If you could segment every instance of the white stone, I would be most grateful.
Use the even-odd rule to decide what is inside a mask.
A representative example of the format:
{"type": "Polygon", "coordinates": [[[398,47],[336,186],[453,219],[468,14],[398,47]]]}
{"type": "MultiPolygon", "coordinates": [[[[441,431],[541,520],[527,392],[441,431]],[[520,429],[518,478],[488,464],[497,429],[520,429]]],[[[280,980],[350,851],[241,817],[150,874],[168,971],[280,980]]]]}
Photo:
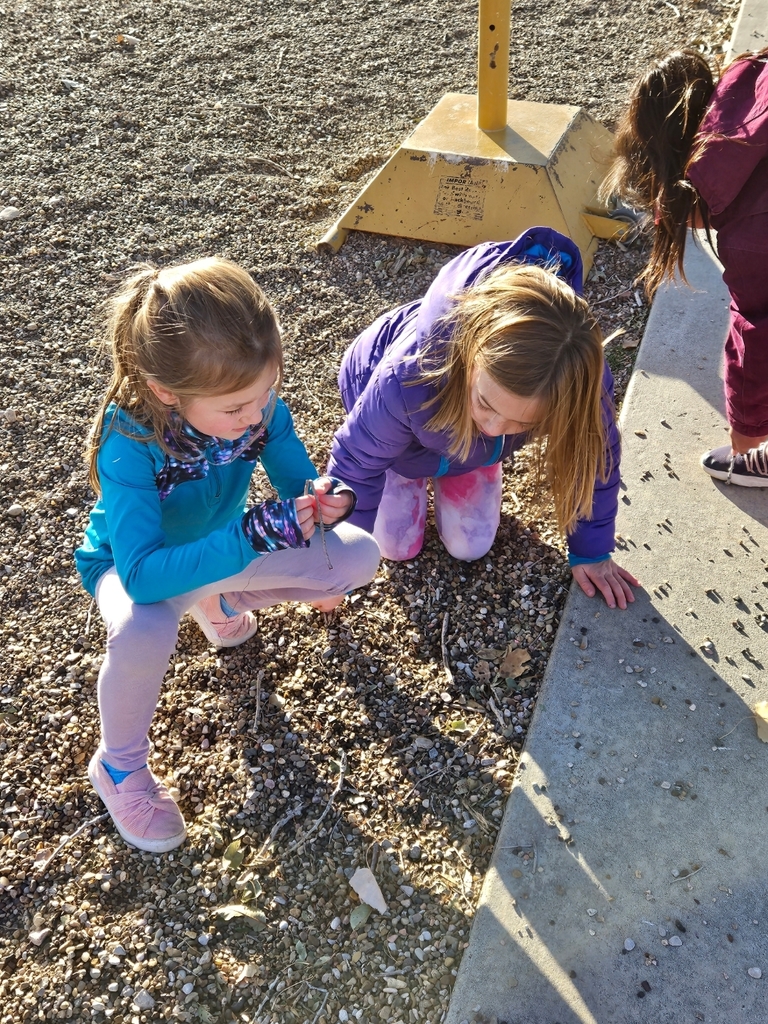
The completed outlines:
{"type": "Polygon", "coordinates": [[[22,212],[16,207],[12,206],[8,206],[0,210],[0,221],[5,221],[5,222],[14,220],[20,216],[22,212]]]}
{"type": "Polygon", "coordinates": [[[17,503],[15,503],[8,507],[8,514],[14,517],[18,517],[22,515],[24,510],[23,506],[17,503]]]}
{"type": "Polygon", "coordinates": [[[762,973],[761,969],[757,967],[753,967],[748,969],[748,975],[754,979],[758,980],[762,977],[762,973]]]}
{"type": "Polygon", "coordinates": [[[624,949],[629,952],[635,948],[635,942],[631,938],[627,938],[624,942],[624,949]]]}
{"type": "Polygon", "coordinates": [[[133,997],[133,1003],[139,1010],[149,1010],[153,1008],[155,1004],[154,998],[144,989],[139,989],[133,997]]]}
{"type": "Polygon", "coordinates": [[[682,946],[682,939],[678,936],[671,936],[669,939],[669,945],[677,947],[682,946]]]}

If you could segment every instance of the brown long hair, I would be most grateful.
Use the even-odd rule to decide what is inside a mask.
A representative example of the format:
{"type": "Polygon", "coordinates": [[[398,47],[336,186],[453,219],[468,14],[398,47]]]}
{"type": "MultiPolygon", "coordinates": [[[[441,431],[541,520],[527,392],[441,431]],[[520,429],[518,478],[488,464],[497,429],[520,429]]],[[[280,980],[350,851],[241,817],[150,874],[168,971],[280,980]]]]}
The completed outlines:
{"type": "Polygon", "coordinates": [[[278,375],[275,391],[282,381],[283,357],[279,326],[275,312],[263,292],[244,269],[225,259],[214,257],[160,270],[149,264],[138,264],[111,301],[107,336],[104,345],[112,360],[112,376],[90,432],[86,452],[91,486],[100,493],[97,458],[103,440],[107,407],[113,402],[150,433],[136,433],[137,440],[155,441],[167,452],[164,434],[169,425],[169,408],[148,387],[149,378],[178,397],[183,415],[185,400],[234,392],[248,387],[267,367],[275,366],[278,375]]]}
{"type": "Polygon", "coordinates": [[[543,440],[537,467],[540,481],[545,475],[551,484],[557,520],[563,533],[571,530],[579,518],[590,518],[596,473],[605,481],[611,469],[604,457],[606,433],[601,404],[603,368],[602,333],[585,300],[555,274],[532,264],[501,267],[460,295],[450,315],[451,334],[445,356],[436,364],[428,346],[416,382],[437,385],[437,395],[426,405],[437,405],[426,429],[449,432],[449,455],[466,458],[480,431],[471,416],[470,394],[474,370],[483,370],[498,386],[520,397],[540,399],[542,415],[531,435],[543,440]]]}
{"type": "Polygon", "coordinates": [[[703,152],[707,140],[695,140],[715,86],[716,79],[706,59],[696,51],[687,49],[675,51],[656,63],[634,83],[627,108],[618,125],[615,140],[615,159],[600,189],[600,196],[604,201],[615,195],[634,208],[652,212],[656,226],[649,263],[641,275],[650,298],[665,279],[672,278],[677,270],[684,281],[683,259],[689,222],[703,224],[709,236],[710,225],[707,205],[685,174],[690,163],[703,152]]]}

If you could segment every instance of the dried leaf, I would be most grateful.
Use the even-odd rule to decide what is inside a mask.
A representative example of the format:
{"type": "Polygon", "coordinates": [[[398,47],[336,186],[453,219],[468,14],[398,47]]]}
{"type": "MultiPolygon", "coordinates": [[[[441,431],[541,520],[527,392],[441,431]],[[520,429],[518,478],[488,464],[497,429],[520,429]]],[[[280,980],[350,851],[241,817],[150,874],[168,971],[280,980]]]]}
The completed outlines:
{"type": "Polygon", "coordinates": [[[358,868],[350,880],[350,885],[360,898],[362,902],[367,904],[382,913],[386,912],[388,907],[380,888],[370,868],[358,868]]]}
{"type": "Polygon", "coordinates": [[[758,738],[764,742],[768,742],[768,701],[761,701],[756,704],[753,709],[753,713],[755,717],[758,738]]]}
{"type": "Polygon", "coordinates": [[[235,888],[242,889],[242,900],[247,903],[257,898],[262,894],[262,888],[259,879],[249,871],[245,876],[241,877],[235,884],[235,888]]]}
{"type": "Polygon", "coordinates": [[[530,652],[522,648],[515,648],[510,645],[507,649],[505,656],[499,668],[499,672],[503,677],[516,679],[526,672],[525,664],[531,660],[530,652]]]}
{"type": "Polygon", "coordinates": [[[252,964],[244,964],[241,968],[240,972],[236,979],[235,984],[239,984],[244,981],[251,979],[259,973],[258,967],[252,964]]]}
{"type": "Polygon", "coordinates": [[[364,903],[360,903],[350,914],[350,925],[353,930],[356,930],[360,927],[365,924],[369,917],[371,912],[371,907],[364,903]]]}
{"type": "Polygon", "coordinates": [[[476,653],[478,658],[491,661],[496,661],[501,659],[504,657],[505,651],[501,650],[486,648],[481,648],[476,653]]]}
{"type": "Polygon", "coordinates": [[[255,931],[261,931],[266,925],[266,916],[261,910],[252,910],[241,904],[232,904],[217,909],[213,914],[225,921],[230,921],[241,918],[255,931]]]}

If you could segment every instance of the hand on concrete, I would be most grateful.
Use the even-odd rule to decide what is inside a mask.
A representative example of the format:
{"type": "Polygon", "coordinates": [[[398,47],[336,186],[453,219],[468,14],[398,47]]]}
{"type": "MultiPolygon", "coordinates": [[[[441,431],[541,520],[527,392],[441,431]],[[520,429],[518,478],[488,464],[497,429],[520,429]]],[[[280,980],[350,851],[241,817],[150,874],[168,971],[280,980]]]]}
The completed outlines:
{"type": "Polygon", "coordinates": [[[729,431],[732,449],[735,453],[739,453],[743,454],[752,448],[756,448],[762,443],[768,439],[768,436],[751,437],[739,433],[731,427],[729,431]]]}
{"type": "Polygon", "coordinates": [[[639,581],[628,571],[624,569],[610,558],[600,562],[581,564],[572,567],[573,576],[586,595],[592,598],[598,589],[602,594],[609,608],[626,609],[628,602],[635,602],[630,586],[640,586],[639,581]]]}

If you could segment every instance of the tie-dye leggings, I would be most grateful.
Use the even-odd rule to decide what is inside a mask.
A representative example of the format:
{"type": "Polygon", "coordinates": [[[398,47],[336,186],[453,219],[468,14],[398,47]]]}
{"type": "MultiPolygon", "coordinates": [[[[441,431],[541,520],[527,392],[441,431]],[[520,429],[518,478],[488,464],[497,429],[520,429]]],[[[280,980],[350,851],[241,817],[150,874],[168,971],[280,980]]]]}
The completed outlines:
{"type": "MultiPolygon", "coordinates": [[[[433,487],[436,524],[440,538],[450,554],[461,560],[472,561],[483,557],[491,548],[499,525],[502,490],[502,464],[498,463],[460,475],[433,478],[433,487]]],[[[426,522],[428,478],[408,479],[388,469],[385,486],[374,527],[374,534],[384,558],[401,561],[416,557],[422,547],[426,522]]]]}

